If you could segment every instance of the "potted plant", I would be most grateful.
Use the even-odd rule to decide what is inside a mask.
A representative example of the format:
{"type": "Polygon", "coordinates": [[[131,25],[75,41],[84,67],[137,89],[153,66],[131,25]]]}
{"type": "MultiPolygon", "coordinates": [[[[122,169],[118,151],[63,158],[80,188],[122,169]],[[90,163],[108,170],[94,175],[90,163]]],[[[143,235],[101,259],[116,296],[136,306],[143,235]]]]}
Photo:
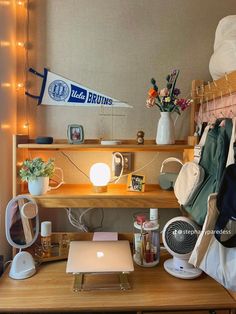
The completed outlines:
{"type": "Polygon", "coordinates": [[[28,182],[28,187],[30,194],[35,195],[39,195],[44,194],[48,191],[49,187],[49,180],[53,175],[55,170],[54,159],[49,158],[49,160],[45,162],[42,158],[38,157],[35,158],[31,160],[28,159],[24,161],[22,167],[19,172],[20,176],[22,180],[28,182]]]}

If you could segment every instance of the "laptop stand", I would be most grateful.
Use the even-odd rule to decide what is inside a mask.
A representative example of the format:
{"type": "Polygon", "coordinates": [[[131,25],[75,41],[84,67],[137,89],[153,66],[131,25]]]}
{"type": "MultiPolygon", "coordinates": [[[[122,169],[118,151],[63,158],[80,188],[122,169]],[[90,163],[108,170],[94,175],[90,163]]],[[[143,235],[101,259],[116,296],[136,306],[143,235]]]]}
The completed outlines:
{"type": "Polygon", "coordinates": [[[77,292],[81,291],[100,290],[127,290],[131,289],[131,287],[128,281],[127,273],[122,272],[114,273],[116,272],[110,273],[78,273],[74,274],[75,278],[74,277],[74,282],[73,291],[77,292]]]}

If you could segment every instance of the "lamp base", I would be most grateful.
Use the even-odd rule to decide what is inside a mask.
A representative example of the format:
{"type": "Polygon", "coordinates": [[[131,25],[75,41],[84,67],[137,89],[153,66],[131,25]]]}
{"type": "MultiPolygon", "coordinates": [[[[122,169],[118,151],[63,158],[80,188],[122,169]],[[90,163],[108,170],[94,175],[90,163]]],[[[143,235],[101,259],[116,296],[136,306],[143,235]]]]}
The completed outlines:
{"type": "Polygon", "coordinates": [[[93,186],[93,192],[98,193],[108,192],[107,191],[107,185],[105,186],[93,186]]]}
{"type": "Polygon", "coordinates": [[[13,259],[10,270],[9,275],[10,278],[19,280],[28,278],[32,276],[36,273],[36,270],[34,260],[32,256],[29,252],[25,251],[20,251],[22,252],[17,253],[13,259]]]}

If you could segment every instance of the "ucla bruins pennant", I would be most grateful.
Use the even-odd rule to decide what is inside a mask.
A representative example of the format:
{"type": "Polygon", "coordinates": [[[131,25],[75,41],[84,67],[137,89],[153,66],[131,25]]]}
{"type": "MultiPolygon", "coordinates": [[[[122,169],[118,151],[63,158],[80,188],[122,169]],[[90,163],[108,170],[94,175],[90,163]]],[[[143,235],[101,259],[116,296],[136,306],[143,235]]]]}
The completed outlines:
{"type": "Polygon", "coordinates": [[[84,106],[89,107],[94,106],[98,107],[102,106],[123,107],[133,107],[126,103],[110,97],[88,88],[84,86],[72,81],[52,72],[45,68],[44,71],[44,75],[38,72],[31,68],[30,67],[29,71],[43,79],[42,87],[39,97],[26,92],[26,96],[27,95],[33,98],[38,99],[38,105],[42,104],[43,105],[71,106],[84,106]]]}

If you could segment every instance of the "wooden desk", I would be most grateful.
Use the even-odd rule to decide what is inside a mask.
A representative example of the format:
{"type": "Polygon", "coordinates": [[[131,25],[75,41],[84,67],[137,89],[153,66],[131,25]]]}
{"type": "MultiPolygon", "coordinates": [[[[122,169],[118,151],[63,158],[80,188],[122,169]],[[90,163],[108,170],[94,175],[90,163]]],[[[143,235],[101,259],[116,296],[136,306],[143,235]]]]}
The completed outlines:
{"type": "MultiPolygon", "coordinates": [[[[89,291],[76,293],[72,291],[74,276],[65,273],[66,265],[65,261],[41,264],[37,274],[30,279],[19,281],[10,279],[6,272],[0,280],[0,312],[10,313],[17,312],[25,313],[30,312],[88,312],[99,311],[103,312],[114,311],[177,311],[191,313],[195,310],[199,313],[208,313],[208,311],[203,311],[199,312],[199,310],[220,309],[236,309],[236,303],[227,291],[215,281],[206,275],[194,280],[183,280],[175,278],[166,273],[163,268],[163,260],[168,256],[165,255],[158,266],[154,268],[143,268],[136,266],[134,272],[129,275],[129,280],[132,286],[132,290],[124,291],[89,291]]],[[[217,313],[229,313],[229,311],[217,311],[217,313]]]]}

